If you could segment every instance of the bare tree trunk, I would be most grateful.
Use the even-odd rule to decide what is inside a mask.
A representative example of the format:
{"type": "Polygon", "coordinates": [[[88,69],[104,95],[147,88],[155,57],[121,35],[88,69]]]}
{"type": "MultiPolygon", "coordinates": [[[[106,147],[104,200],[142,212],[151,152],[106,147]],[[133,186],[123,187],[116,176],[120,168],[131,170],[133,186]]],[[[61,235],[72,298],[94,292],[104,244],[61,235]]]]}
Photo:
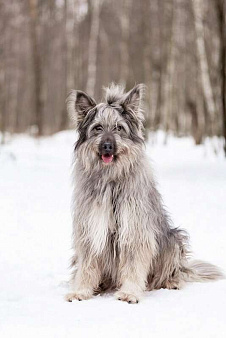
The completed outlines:
{"type": "Polygon", "coordinates": [[[192,0],[195,27],[196,35],[196,40],[198,56],[200,65],[200,69],[202,88],[209,120],[209,131],[211,135],[213,135],[214,127],[214,118],[216,111],[212,87],[211,84],[209,70],[208,62],[207,58],[204,38],[203,15],[203,10],[202,6],[203,4],[203,0],[192,0]]]}
{"type": "Polygon", "coordinates": [[[35,103],[34,107],[35,111],[35,123],[38,129],[38,134],[39,136],[43,134],[43,104],[42,100],[41,71],[41,59],[40,52],[38,46],[38,31],[37,33],[38,25],[38,9],[37,0],[28,0],[30,19],[30,32],[32,48],[33,65],[34,79],[34,85],[35,103]]]}
{"type": "Polygon", "coordinates": [[[129,0],[123,0],[121,3],[121,7],[118,8],[121,10],[120,16],[121,30],[120,56],[121,60],[120,65],[120,81],[121,83],[126,85],[128,81],[129,65],[129,54],[128,50],[129,32],[129,0]]]}
{"type": "Polygon", "coordinates": [[[170,128],[170,125],[172,121],[171,111],[172,99],[171,95],[172,91],[172,87],[173,79],[175,68],[175,27],[176,23],[175,16],[175,1],[177,0],[172,0],[169,4],[168,11],[171,17],[170,24],[171,25],[170,29],[170,33],[169,40],[167,44],[167,62],[165,71],[161,74],[163,75],[161,87],[162,87],[161,99],[162,97],[162,120],[164,128],[167,132],[170,128]]]}
{"type": "Polygon", "coordinates": [[[187,105],[190,113],[191,115],[191,133],[194,139],[196,145],[197,145],[201,144],[202,140],[202,128],[200,128],[199,114],[198,115],[197,107],[196,103],[193,101],[187,101],[187,105]]]}
{"type": "MultiPolygon", "coordinates": [[[[151,90],[151,86],[153,81],[152,76],[152,70],[151,49],[151,45],[152,41],[151,32],[150,20],[151,10],[151,5],[150,0],[144,0],[143,3],[142,9],[143,23],[142,27],[143,29],[144,41],[143,58],[144,80],[146,87],[147,85],[146,92],[146,101],[148,108],[149,111],[152,106],[152,97],[154,96],[151,90]]],[[[147,140],[148,136],[148,130],[150,129],[151,125],[151,118],[150,114],[146,114],[145,119],[145,137],[147,140]]],[[[129,59],[127,63],[128,65],[129,61],[129,59]]],[[[129,26],[128,29],[129,31],[129,26]]]]}
{"type": "Polygon", "coordinates": [[[174,130],[174,127],[173,122],[174,122],[173,115],[175,109],[176,111],[176,105],[174,99],[174,89],[173,87],[174,83],[174,79],[176,75],[176,57],[177,31],[178,17],[177,8],[178,4],[178,0],[173,0],[172,3],[172,29],[171,33],[170,46],[169,59],[167,65],[167,73],[166,90],[167,88],[166,94],[165,107],[166,109],[165,114],[166,122],[165,126],[167,131],[170,130],[174,130]]]}
{"type": "MultiPolygon", "coordinates": [[[[67,95],[68,89],[68,68],[69,64],[68,55],[68,39],[67,20],[67,5],[68,0],[64,0],[64,39],[62,51],[63,56],[64,76],[64,94],[65,100],[67,95]]],[[[64,103],[61,111],[60,126],[59,130],[63,130],[66,129],[67,123],[67,117],[66,106],[64,103]]]]}
{"type": "MultiPolygon", "coordinates": [[[[156,130],[156,122],[158,119],[159,110],[158,107],[158,103],[160,91],[161,65],[161,53],[160,55],[161,47],[160,49],[161,41],[161,26],[160,24],[163,13],[159,14],[161,4],[156,0],[152,2],[146,0],[146,3],[149,4],[150,14],[150,22],[149,27],[150,31],[149,36],[150,34],[149,48],[150,46],[150,67],[151,75],[149,80],[150,100],[150,110],[151,114],[149,114],[149,125],[152,130],[156,130]],[[152,46],[157,46],[153,50],[152,46]]],[[[146,75],[146,70],[145,73],[146,75]]]]}
{"type": "Polygon", "coordinates": [[[99,31],[100,17],[100,13],[101,5],[103,0],[91,0],[91,19],[90,36],[89,40],[88,59],[88,63],[87,80],[86,91],[90,94],[88,95],[94,96],[94,91],[96,83],[96,79],[97,57],[97,53],[98,39],[99,31]]]}
{"type": "MultiPolygon", "coordinates": [[[[160,127],[163,127],[162,123],[163,119],[164,101],[164,92],[165,70],[165,66],[164,68],[165,60],[165,51],[164,30],[164,26],[163,19],[165,15],[165,9],[163,0],[159,0],[157,3],[158,23],[159,27],[159,64],[158,85],[156,91],[156,104],[154,110],[152,106],[154,117],[153,119],[154,131],[160,127]]],[[[153,90],[153,85],[152,88],[153,90]]]]}
{"type": "Polygon", "coordinates": [[[6,88],[5,90],[6,84],[6,75],[5,54],[5,38],[6,34],[5,33],[6,25],[5,8],[5,4],[1,3],[0,4],[0,8],[2,16],[1,15],[0,27],[1,31],[0,38],[0,131],[2,132],[1,143],[2,144],[4,144],[5,140],[4,134],[5,136],[6,122],[6,111],[5,107],[6,99],[6,88]]]}
{"type": "Polygon", "coordinates": [[[226,155],[226,5],[224,0],[216,0],[218,18],[220,29],[220,34],[221,48],[220,53],[221,75],[221,88],[222,108],[223,135],[224,139],[224,145],[225,157],[226,155]]]}
{"type": "Polygon", "coordinates": [[[5,71],[3,68],[1,76],[1,80],[2,80],[0,84],[1,93],[0,100],[1,98],[0,107],[0,129],[2,133],[1,142],[1,144],[4,144],[5,142],[6,121],[6,99],[5,94],[6,80],[5,76],[6,77],[5,71]],[[4,90],[3,88],[4,86],[4,90]]]}
{"type": "Polygon", "coordinates": [[[80,79],[79,75],[81,70],[81,64],[80,66],[81,60],[81,59],[79,51],[79,24],[77,14],[79,6],[78,1],[79,0],[73,0],[72,14],[73,24],[71,31],[71,35],[69,41],[69,45],[70,61],[70,65],[68,75],[68,89],[75,88],[79,88],[80,86],[80,79]]]}

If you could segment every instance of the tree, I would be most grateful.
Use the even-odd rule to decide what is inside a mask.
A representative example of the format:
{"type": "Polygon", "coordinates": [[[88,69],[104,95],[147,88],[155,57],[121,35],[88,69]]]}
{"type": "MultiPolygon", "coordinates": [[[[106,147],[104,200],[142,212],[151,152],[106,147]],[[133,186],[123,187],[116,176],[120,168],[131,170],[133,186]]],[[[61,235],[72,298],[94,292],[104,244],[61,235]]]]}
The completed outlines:
{"type": "Polygon", "coordinates": [[[201,0],[192,0],[193,7],[194,19],[196,35],[196,40],[197,50],[200,66],[200,74],[203,93],[204,98],[207,112],[208,112],[209,124],[209,131],[212,136],[215,123],[214,118],[216,111],[212,87],[210,78],[210,74],[207,57],[206,52],[204,37],[203,14],[203,7],[202,9],[203,1],[201,0]]]}
{"type": "Polygon", "coordinates": [[[100,17],[100,13],[101,7],[103,0],[96,0],[90,2],[91,18],[90,35],[89,39],[88,58],[88,67],[86,91],[92,96],[94,96],[94,91],[96,82],[96,78],[97,74],[96,75],[97,63],[97,55],[98,37],[99,33],[100,17]]]}
{"type": "Polygon", "coordinates": [[[224,0],[216,0],[216,6],[218,18],[220,35],[221,46],[220,49],[220,54],[221,76],[221,89],[222,107],[223,133],[224,141],[224,145],[225,157],[226,155],[226,5],[224,0]]]}
{"type": "Polygon", "coordinates": [[[34,87],[34,95],[35,99],[34,112],[35,125],[37,126],[38,130],[38,134],[39,136],[43,134],[43,113],[42,90],[42,70],[40,50],[38,46],[38,4],[37,0],[27,0],[29,9],[30,21],[30,32],[32,52],[33,64],[34,87]]]}

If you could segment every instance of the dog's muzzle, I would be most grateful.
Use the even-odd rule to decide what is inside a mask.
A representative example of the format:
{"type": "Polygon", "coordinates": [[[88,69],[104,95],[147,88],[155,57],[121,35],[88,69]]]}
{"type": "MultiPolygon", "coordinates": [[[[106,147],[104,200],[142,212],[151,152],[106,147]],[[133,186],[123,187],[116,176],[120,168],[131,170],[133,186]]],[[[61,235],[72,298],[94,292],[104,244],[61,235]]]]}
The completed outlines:
{"type": "Polygon", "coordinates": [[[111,133],[106,133],[102,138],[99,147],[99,151],[101,158],[103,161],[103,162],[107,164],[113,161],[116,151],[116,143],[114,135],[111,133]]]}

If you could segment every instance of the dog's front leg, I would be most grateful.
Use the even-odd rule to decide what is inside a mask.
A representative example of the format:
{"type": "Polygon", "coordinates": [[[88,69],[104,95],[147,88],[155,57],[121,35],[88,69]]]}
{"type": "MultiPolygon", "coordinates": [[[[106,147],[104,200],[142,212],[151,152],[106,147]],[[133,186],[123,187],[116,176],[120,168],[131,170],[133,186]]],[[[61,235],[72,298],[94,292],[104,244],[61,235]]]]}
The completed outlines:
{"type": "Polygon", "coordinates": [[[97,258],[91,258],[93,259],[87,258],[89,259],[80,259],[79,263],[78,264],[78,269],[76,273],[74,281],[72,281],[73,287],[73,288],[72,292],[66,295],[65,299],[70,302],[75,299],[80,301],[83,300],[91,298],[94,292],[98,287],[100,280],[100,270],[98,266],[98,263],[97,258]]]}
{"type": "Polygon", "coordinates": [[[146,282],[150,267],[151,257],[150,250],[140,247],[141,248],[136,248],[136,252],[133,251],[129,252],[121,252],[121,255],[119,267],[119,281],[120,289],[116,292],[115,296],[118,300],[125,301],[129,303],[138,303],[142,295],[146,288],[146,282]]]}

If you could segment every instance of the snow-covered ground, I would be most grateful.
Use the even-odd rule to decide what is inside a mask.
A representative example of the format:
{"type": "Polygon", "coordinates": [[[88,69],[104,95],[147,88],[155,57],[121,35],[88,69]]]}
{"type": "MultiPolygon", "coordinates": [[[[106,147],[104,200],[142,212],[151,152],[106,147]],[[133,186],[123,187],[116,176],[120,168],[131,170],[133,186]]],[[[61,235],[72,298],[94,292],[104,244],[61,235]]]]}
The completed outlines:
{"type": "MultiPolygon", "coordinates": [[[[67,291],[68,266],[71,253],[70,249],[71,223],[70,209],[71,189],[70,171],[73,145],[75,138],[74,131],[60,133],[38,141],[23,135],[14,136],[8,144],[0,147],[0,287],[0,337],[132,337],[177,337],[220,338],[226,336],[226,280],[204,284],[190,284],[180,291],[161,290],[147,293],[143,301],[136,305],[132,305],[114,300],[112,295],[97,296],[87,301],[68,303],[64,301],[63,296],[67,291]]],[[[191,238],[191,244],[195,257],[212,262],[226,271],[226,161],[222,155],[215,156],[210,145],[194,147],[192,140],[188,138],[177,139],[169,137],[167,147],[162,144],[163,135],[159,132],[157,144],[153,146],[150,141],[147,150],[151,157],[161,192],[176,225],[187,229],[191,238]]]]}

